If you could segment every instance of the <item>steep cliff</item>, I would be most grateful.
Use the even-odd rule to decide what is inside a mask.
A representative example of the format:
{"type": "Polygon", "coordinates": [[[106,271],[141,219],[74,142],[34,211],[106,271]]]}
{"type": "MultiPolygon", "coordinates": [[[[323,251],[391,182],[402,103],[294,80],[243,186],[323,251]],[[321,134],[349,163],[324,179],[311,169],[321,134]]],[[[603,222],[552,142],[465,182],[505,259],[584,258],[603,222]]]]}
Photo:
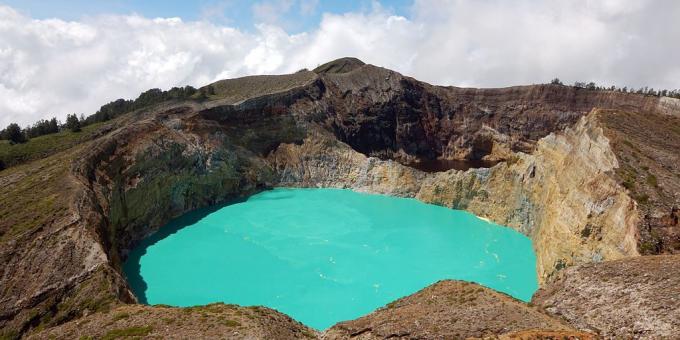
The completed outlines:
{"type": "Polygon", "coordinates": [[[627,112],[607,110],[602,113],[601,118],[605,134],[611,142],[612,148],[620,164],[615,170],[617,180],[625,187],[638,204],[641,219],[638,225],[640,252],[644,254],[675,253],[680,252],[680,225],[678,221],[680,202],[680,116],[669,116],[668,110],[643,115],[627,112]]]}
{"type": "Polygon", "coordinates": [[[613,170],[618,167],[618,162],[598,121],[599,110],[581,118],[574,127],[551,134],[538,141],[533,154],[515,153],[508,162],[501,163],[490,169],[472,169],[465,172],[453,170],[437,173],[424,173],[392,161],[384,161],[359,154],[347,146],[332,140],[327,134],[319,133],[307,138],[302,145],[284,144],[269,157],[279,173],[282,185],[307,187],[330,186],[351,188],[356,190],[417,198],[422,201],[470,211],[478,215],[512,227],[532,238],[536,252],[539,277],[542,283],[557,271],[569,265],[607,260],[637,255],[636,240],[636,228],[639,218],[635,202],[628,195],[626,189],[613,178],[613,170]]]}
{"type": "Polygon", "coordinates": [[[671,241],[678,224],[672,208],[677,202],[677,172],[676,154],[667,150],[676,144],[649,144],[664,160],[662,182],[666,190],[660,204],[671,209],[668,215],[640,214],[640,194],[629,189],[618,171],[624,163],[616,143],[623,130],[603,119],[608,111],[591,109],[606,108],[641,116],[674,113],[675,102],[659,98],[550,85],[525,86],[502,89],[467,89],[432,86],[379,67],[348,60],[313,71],[303,71],[290,75],[248,77],[214,83],[208,100],[169,102],[128,114],[108,123],[99,136],[60,153],[0,172],[0,203],[0,327],[6,335],[17,336],[96,312],[105,312],[121,304],[136,302],[119,267],[131,247],[173,218],[196,208],[227,202],[273,186],[348,187],[358,190],[410,197],[458,209],[464,209],[519,230],[534,239],[541,282],[549,282],[557,272],[570,265],[634,256],[641,225],[655,218],[667,220],[663,246],[645,252],[676,251],[671,241]],[[399,164],[435,158],[500,160],[494,168],[427,173],[399,164]]]}

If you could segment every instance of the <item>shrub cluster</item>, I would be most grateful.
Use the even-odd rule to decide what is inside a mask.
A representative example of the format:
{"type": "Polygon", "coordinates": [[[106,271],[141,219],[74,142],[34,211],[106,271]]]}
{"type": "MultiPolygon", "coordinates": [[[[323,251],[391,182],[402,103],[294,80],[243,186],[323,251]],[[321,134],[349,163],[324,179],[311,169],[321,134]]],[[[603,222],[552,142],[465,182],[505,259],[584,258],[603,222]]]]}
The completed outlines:
{"type": "MultiPolygon", "coordinates": [[[[670,90],[667,89],[659,90],[645,86],[637,89],[625,87],[618,87],[614,85],[606,86],[599,85],[593,82],[575,82],[572,87],[601,91],[609,91],[638,94],[650,96],[667,97],[677,98],[680,99],[680,89],[670,90]]],[[[555,78],[549,83],[556,85],[564,85],[559,78],[555,78]]]]}
{"type": "Polygon", "coordinates": [[[148,90],[140,94],[136,99],[132,100],[118,99],[104,105],[95,113],[86,117],[81,114],[79,118],[76,114],[71,114],[67,115],[66,123],[62,123],[54,117],[49,120],[42,119],[35,123],[22,129],[18,124],[14,123],[9,124],[6,128],[0,131],[0,140],[9,140],[11,144],[23,143],[32,138],[67,130],[75,132],[81,131],[82,127],[95,123],[107,121],[134,110],[141,109],[160,103],[172,100],[179,100],[191,98],[199,99],[204,99],[215,93],[211,85],[198,90],[190,86],[184,87],[174,87],[168,91],[164,91],[156,88],[148,90]]]}

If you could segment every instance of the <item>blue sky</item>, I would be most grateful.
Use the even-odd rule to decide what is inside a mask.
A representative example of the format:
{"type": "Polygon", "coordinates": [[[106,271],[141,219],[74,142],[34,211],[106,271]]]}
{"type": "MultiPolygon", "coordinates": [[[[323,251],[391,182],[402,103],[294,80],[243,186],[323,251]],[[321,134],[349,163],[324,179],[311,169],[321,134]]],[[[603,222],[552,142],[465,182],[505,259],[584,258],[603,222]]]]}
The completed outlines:
{"type": "Polygon", "coordinates": [[[72,0],[56,1],[34,0],[0,0],[0,4],[5,4],[30,17],[41,19],[57,18],[65,20],[79,20],[89,16],[113,14],[125,15],[136,14],[147,17],[179,17],[186,21],[205,20],[249,31],[254,29],[255,24],[272,19],[260,10],[267,5],[278,17],[278,24],[291,34],[311,30],[318,25],[324,13],[341,14],[351,12],[369,12],[377,2],[386,10],[401,16],[407,16],[413,0],[358,0],[354,1],[330,0],[271,0],[255,1],[233,0],[199,0],[195,1],[179,0],[72,0]]]}

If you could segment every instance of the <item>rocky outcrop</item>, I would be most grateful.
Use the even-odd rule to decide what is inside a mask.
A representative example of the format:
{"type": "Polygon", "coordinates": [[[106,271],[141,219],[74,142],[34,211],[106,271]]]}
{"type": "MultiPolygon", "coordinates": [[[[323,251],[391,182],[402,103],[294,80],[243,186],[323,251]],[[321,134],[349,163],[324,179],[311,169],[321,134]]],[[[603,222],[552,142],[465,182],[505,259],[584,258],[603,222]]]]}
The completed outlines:
{"type": "Polygon", "coordinates": [[[422,339],[457,339],[503,337],[521,331],[550,330],[567,337],[574,336],[583,339],[594,339],[594,335],[578,331],[554,318],[549,317],[538,309],[500,293],[473,283],[447,280],[436,283],[418,292],[393,302],[368,315],[355,320],[338,323],[320,335],[322,339],[382,339],[399,338],[422,339]]]}
{"type": "Polygon", "coordinates": [[[619,165],[598,120],[598,110],[581,119],[573,128],[551,134],[539,141],[533,154],[513,153],[513,158],[490,169],[472,169],[465,172],[453,170],[439,173],[424,173],[392,161],[384,161],[362,155],[321,133],[310,136],[301,145],[285,144],[270,155],[270,160],[279,173],[281,185],[309,187],[344,187],[362,191],[418,198],[422,201],[470,211],[478,215],[512,227],[532,238],[536,252],[539,278],[543,282],[560,269],[573,264],[595,262],[637,255],[636,244],[636,225],[639,218],[635,202],[627,194],[626,189],[613,178],[613,170],[619,165]]]}
{"type": "Polygon", "coordinates": [[[618,339],[642,338],[647,339],[676,338],[680,331],[680,299],[678,295],[680,284],[680,255],[665,255],[663,256],[647,256],[629,259],[590,264],[569,268],[560,273],[554,282],[543,287],[533,297],[532,302],[580,329],[596,332],[605,338],[618,339]]]}
{"type": "Polygon", "coordinates": [[[680,117],[680,99],[676,98],[666,97],[662,97],[659,101],[657,111],[663,114],[678,117],[680,117]]]}
{"type": "Polygon", "coordinates": [[[101,339],[134,338],[191,339],[312,339],[317,339],[317,332],[283,314],[265,307],[243,307],[218,303],[200,307],[178,308],[163,306],[152,307],[139,305],[121,306],[105,313],[96,313],[51,329],[29,336],[28,339],[101,339]]]}

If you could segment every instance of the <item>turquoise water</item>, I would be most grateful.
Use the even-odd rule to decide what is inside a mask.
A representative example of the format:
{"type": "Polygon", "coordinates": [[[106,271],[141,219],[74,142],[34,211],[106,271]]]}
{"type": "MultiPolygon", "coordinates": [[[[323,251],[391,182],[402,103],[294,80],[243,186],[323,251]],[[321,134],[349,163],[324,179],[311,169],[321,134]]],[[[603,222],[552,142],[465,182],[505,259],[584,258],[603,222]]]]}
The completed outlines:
{"type": "Polygon", "coordinates": [[[527,301],[537,288],[535,257],[529,239],[509,228],[486,222],[469,213],[422,203],[416,200],[358,193],[347,190],[329,189],[276,189],[255,195],[243,202],[188,214],[172,222],[132,251],[124,268],[133,289],[143,303],[182,306],[202,305],[218,301],[243,305],[262,305],[274,308],[314,328],[324,329],[342,320],[354,319],[396,299],[415,292],[436,281],[449,278],[476,282],[527,301]]]}

